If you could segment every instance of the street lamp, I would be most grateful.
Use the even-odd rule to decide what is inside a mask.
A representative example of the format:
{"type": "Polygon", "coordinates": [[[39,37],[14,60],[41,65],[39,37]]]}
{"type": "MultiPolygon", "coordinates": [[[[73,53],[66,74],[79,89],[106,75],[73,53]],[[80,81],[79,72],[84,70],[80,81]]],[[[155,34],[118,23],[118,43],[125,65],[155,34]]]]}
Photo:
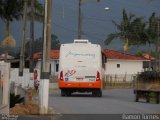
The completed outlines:
{"type": "Polygon", "coordinates": [[[108,7],[103,8],[107,11],[111,9],[108,7]]]}

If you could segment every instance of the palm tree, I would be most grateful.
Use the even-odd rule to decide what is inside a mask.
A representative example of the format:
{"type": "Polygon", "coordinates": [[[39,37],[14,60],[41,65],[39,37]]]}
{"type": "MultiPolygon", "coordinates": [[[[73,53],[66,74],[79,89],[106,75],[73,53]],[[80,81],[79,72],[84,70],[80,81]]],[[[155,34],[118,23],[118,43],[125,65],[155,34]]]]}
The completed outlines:
{"type": "MultiPolygon", "coordinates": [[[[160,53],[160,41],[159,37],[160,33],[160,20],[157,16],[156,18],[155,12],[154,14],[153,12],[149,19],[148,23],[147,32],[147,36],[149,40],[150,43],[155,45],[155,49],[156,47],[155,52],[156,56],[156,60],[159,59],[160,53]]],[[[156,62],[156,66],[155,67],[157,71],[159,68],[157,61],[156,62]]]]}
{"type": "Polygon", "coordinates": [[[157,34],[157,30],[158,24],[157,26],[158,20],[158,18],[156,18],[155,13],[152,13],[152,14],[149,19],[148,23],[147,32],[147,36],[150,42],[150,43],[155,44],[156,44],[155,41],[156,43],[157,34]]]}
{"type": "Polygon", "coordinates": [[[109,34],[106,40],[105,41],[105,42],[107,45],[111,43],[112,40],[116,39],[120,39],[125,41],[124,50],[124,52],[127,52],[128,51],[128,47],[132,45],[141,44],[147,43],[146,42],[146,34],[144,32],[145,27],[145,23],[141,20],[143,20],[143,18],[136,18],[134,14],[130,14],[128,15],[125,10],[124,8],[123,10],[122,17],[122,22],[120,24],[116,23],[113,19],[112,21],[113,23],[116,27],[118,31],[119,32],[109,34]]]}
{"type": "Polygon", "coordinates": [[[17,20],[21,17],[23,8],[24,7],[20,4],[22,4],[22,0],[11,0],[13,1],[9,0],[0,0],[0,18],[5,21],[6,24],[5,37],[9,36],[10,26],[10,22],[14,21],[12,20],[17,20]]]}
{"type": "Polygon", "coordinates": [[[30,12],[29,10],[28,15],[30,18],[30,66],[29,64],[30,68],[29,70],[31,74],[32,72],[33,74],[33,68],[34,70],[33,65],[34,67],[33,62],[33,55],[34,41],[34,22],[35,20],[41,22],[43,22],[44,14],[44,10],[42,4],[41,4],[36,0],[31,0],[30,2],[29,0],[30,12]]]}
{"type": "MultiPolygon", "coordinates": [[[[18,20],[22,17],[24,4],[23,2],[25,1],[21,0],[0,0],[0,17],[6,24],[5,37],[8,36],[9,36],[10,26],[10,22],[15,21],[13,20],[18,20]]],[[[43,6],[36,0],[35,5],[36,10],[35,13],[37,19],[35,20],[40,20],[38,19],[42,20],[39,18],[43,17],[43,6]]],[[[29,8],[31,5],[31,1],[29,1],[29,8]]],[[[27,13],[29,14],[32,12],[27,13]]]]}
{"type": "Polygon", "coordinates": [[[43,6],[36,0],[37,1],[33,0],[31,1],[25,0],[24,3],[24,11],[25,9],[23,16],[24,14],[23,18],[24,16],[23,21],[23,25],[24,29],[23,27],[22,40],[22,45],[20,55],[20,66],[19,75],[22,76],[23,76],[23,68],[25,48],[25,35],[26,27],[25,29],[26,23],[26,15],[27,13],[30,19],[30,72],[33,73],[33,50],[34,34],[34,23],[35,17],[36,15],[36,20],[41,21],[42,21],[43,17],[43,6]],[[27,3],[28,5],[30,10],[28,13],[27,10],[27,3]]]}
{"type": "MultiPolygon", "coordinates": [[[[13,48],[13,45],[9,43],[12,43],[13,37],[10,36],[10,22],[15,21],[13,20],[18,20],[22,17],[24,5],[24,0],[0,0],[0,18],[5,22],[6,26],[5,35],[5,39],[4,39],[2,44],[5,45],[4,48],[12,46],[13,48]]],[[[37,20],[41,21],[43,16],[43,6],[36,0],[35,5],[36,11],[35,9],[36,20],[37,20]]],[[[31,1],[28,2],[30,8],[31,5],[31,1]]],[[[32,11],[28,12],[28,16],[30,16],[31,12],[32,11]]]]}
{"type": "Polygon", "coordinates": [[[5,49],[6,47],[6,52],[5,59],[6,61],[7,57],[8,50],[10,47],[14,47],[15,46],[15,42],[14,38],[10,36],[10,22],[12,22],[14,20],[18,20],[22,14],[23,6],[21,6],[22,2],[21,0],[0,0],[0,17],[3,21],[4,19],[4,21],[6,25],[5,35],[5,39],[3,40],[2,45],[5,49]]]}
{"type": "Polygon", "coordinates": [[[34,9],[34,13],[33,11],[34,14],[34,17],[36,21],[41,22],[43,22],[44,18],[44,9],[43,5],[39,2],[37,1],[39,0],[28,0],[28,9],[30,9],[30,11],[28,11],[27,16],[29,19],[30,20],[31,20],[32,14],[32,9],[34,9]]]}

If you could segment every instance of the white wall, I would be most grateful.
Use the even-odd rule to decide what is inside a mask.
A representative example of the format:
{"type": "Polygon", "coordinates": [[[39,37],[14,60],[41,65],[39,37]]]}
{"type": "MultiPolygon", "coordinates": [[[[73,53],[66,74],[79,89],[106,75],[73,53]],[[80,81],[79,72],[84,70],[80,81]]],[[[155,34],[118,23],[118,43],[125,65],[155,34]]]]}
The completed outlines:
{"type": "MultiPolygon", "coordinates": [[[[51,75],[55,76],[58,75],[58,72],[56,72],[56,64],[59,63],[59,60],[52,60],[50,61],[51,67],[51,75]]],[[[41,67],[41,60],[38,60],[37,64],[36,65],[36,69],[39,69],[40,71],[41,67]]]]}
{"type": "Polygon", "coordinates": [[[33,84],[33,80],[30,80],[30,76],[29,69],[25,69],[27,68],[23,69],[23,76],[21,77],[19,77],[19,68],[11,68],[10,71],[10,82],[15,82],[16,85],[19,86],[17,85],[22,85],[22,88],[34,86],[30,84],[33,84]]]}
{"type": "Polygon", "coordinates": [[[141,61],[125,60],[107,60],[105,74],[108,74],[106,75],[111,74],[137,74],[135,73],[139,72],[143,71],[143,62],[141,61]],[[117,64],[120,64],[120,68],[117,68],[117,64]]]}

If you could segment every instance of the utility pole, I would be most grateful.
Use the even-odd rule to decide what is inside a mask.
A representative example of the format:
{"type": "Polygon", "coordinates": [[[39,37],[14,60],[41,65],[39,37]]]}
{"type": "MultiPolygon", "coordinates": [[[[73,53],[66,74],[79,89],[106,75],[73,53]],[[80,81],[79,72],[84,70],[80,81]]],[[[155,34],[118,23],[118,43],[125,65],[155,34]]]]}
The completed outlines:
{"type": "Polygon", "coordinates": [[[26,30],[26,23],[27,9],[27,1],[29,0],[24,0],[24,7],[23,18],[23,22],[22,35],[21,49],[20,56],[20,63],[19,72],[19,76],[21,76],[22,78],[23,74],[23,68],[25,63],[24,60],[25,49],[25,45],[26,33],[25,34],[26,30]]]}
{"type": "Polygon", "coordinates": [[[31,0],[31,13],[30,28],[30,56],[29,67],[30,77],[29,86],[32,87],[33,87],[34,82],[33,79],[34,66],[33,61],[33,54],[34,40],[34,20],[35,8],[34,4],[35,6],[35,0],[31,0]]]}
{"type": "Polygon", "coordinates": [[[50,57],[51,41],[51,18],[52,4],[52,0],[45,0],[45,12],[44,25],[43,42],[43,49],[41,69],[41,73],[40,90],[40,114],[47,114],[48,112],[48,102],[49,88],[49,84],[50,68],[50,57]]]}
{"type": "MultiPolygon", "coordinates": [[[[84,0],[79,0],[78,11],[78,31],[77,35],[78,39],[81,39],[82,37],[82,18],[83,20],[82,15],[82,9],[81,11],[82,1],[84,0]]],[[[97,0],[97,2],[100,2],[100,0],[97,0]]]]}
{"type": "Polygon", "coordinates": [[[35,0],[31,0],[31,14],[30,27],[30,67],[29,65],[30,69],[30,71],[29,69],[30,73],[33,73],[33,53],[34,39],[34,16],[35,10],[34,3],[35,5],[35,0]]]}
{"type": "Polygon", "coordinates": [[[82,29],[82,13],[81,8],[82,4],[82,0],[79,0],[79,4],[78,9],[79,7],[78,14],[78,39],[81,39],[82,29]]]}

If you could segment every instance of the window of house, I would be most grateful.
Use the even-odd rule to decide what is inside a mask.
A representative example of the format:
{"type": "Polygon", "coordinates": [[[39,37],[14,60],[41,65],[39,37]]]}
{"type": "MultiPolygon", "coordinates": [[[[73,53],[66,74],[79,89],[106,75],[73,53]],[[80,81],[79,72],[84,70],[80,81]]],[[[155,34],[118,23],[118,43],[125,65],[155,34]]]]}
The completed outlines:
{"type": "Polygon", "coordinates": [[[120,64],[117,64],[117,68],[120,68],[120,64]]]}
{"type": "Polygon", "coordinates": [[[56,72],[60,71],[59,70],[59,64],[57,62],[56,67],[56,72]]]}

